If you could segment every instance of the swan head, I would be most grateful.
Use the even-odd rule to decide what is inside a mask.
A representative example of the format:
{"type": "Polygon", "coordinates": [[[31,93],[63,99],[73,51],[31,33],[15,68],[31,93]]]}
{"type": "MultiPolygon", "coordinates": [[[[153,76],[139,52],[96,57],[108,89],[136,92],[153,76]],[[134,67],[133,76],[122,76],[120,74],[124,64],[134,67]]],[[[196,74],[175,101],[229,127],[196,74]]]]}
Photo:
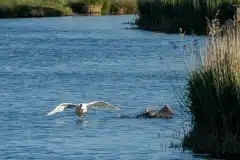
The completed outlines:
{"type": "Polygon", "coordinates": [[[87,112],[87,108],[86,105],[82,104],[79,104],[79,107],[82,112],[85,113],[87,112]]]}
{"type": "Polygon", "coordinates": [[[149,109],[145,109],[144,112],[146,114],[150,112],[150,110],[149,109]]]}

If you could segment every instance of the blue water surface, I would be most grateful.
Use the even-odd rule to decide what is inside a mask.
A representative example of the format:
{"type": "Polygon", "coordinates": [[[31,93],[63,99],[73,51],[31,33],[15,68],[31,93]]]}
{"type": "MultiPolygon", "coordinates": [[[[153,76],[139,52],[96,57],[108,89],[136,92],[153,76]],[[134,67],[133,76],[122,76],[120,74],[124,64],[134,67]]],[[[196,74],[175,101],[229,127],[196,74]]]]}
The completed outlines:
{"type": "MultiPolygon", "coordinates": [[[[74,17],[46,18],[12,19],[0,20],[0,116],[0,155],[1,159],[65,159],[103,160],[108,159],[139,160],[144,159],[199,159],[191,153],[169,147],[172,142],[179,143],[181,136],[175,131],[182,131],[182,118],[178,111],[180,109],[175,92],[177,90],[174,86],[179,86],[183,87],[186,79],[186,66],[184,62],[184,55],[181,51],[180,35],[166,34],[130,29],[123,23],[133,20],[133,15],[128,16],[74,17]],[[52,116],[45,115],[60,103],[75,103],[90,102],[96,100],[102,100],[114,104],[120,105],[122,109],[118,111],[107,111],[97,110],[89,111],[83,122],[74,116],[74,110],[67,110],[52,116]],[[133,118],[147,107],[160,106],[168,103],[176,114],[173,119],[139,119],[133,118]],[[177,47],[173,46],[173,42],[177,47]]],[[[184,41],[191,41],[191,37],[186,36],[184,41]]]]}

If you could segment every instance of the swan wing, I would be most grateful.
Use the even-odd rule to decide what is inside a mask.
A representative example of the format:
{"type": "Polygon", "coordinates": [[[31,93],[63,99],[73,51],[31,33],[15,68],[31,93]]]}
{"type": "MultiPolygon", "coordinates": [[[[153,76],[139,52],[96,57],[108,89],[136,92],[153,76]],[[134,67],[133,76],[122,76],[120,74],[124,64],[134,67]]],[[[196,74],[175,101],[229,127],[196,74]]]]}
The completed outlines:
{"type": "Polygon", "coordinates": [[[63,103],[61,104],[56,107],[46,115],[49,116],[54,114],[58,112],[62,112],[64,109],[77,107],[78,105],[77,104],[67,103],[63,103]]]}
{"type": "Polygon", "coordinates": [[[95,101],[93,102],[89,102],[91,103],[82,104],[84,105],[88,108],[86,109],[109,109],[116,110],[120,110],[120,107],[119,106],[115,106],[106,102],[100,101],[95,101]]]}

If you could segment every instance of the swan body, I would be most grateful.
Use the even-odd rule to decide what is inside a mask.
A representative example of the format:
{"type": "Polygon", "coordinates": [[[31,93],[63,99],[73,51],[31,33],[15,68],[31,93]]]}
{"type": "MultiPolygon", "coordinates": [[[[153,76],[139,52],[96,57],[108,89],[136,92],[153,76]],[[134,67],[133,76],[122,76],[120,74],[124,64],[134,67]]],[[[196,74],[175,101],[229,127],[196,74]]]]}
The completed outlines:
{"type": "Polygon", "coordinates": [[[53,110],[48,113],[47,112],[47,116],[49,116],[55,114],[59,112],[61,112],[66,109],[73,108],[75,108],[75,114],[80,117],[86,116],[85,115],[89,109],[108,109],[119,110],[120,108],[119,106],[115,106],[105,102],[101,101],[93,101],[95,102],[85,103],[78,104],[68,103],[63,103],[54,108],[53,110]]]}

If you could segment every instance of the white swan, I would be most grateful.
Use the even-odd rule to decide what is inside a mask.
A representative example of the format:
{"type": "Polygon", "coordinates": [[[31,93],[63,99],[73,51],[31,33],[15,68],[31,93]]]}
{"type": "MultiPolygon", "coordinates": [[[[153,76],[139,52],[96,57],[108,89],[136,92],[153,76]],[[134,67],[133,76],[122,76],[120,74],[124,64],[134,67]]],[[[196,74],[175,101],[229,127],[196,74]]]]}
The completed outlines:
{"type": "Polygon", "coordinates": [[[63,111],[65,109],[71,108],[75,108],[75,112],[77,116],[82,117],[87,113],[88,109],[111,109],[118,110],[121,108],[118,106],[114,106],[108,103],[101,101],[94,101],[94,102],[78,104],[67,103],[63,103],[59,105],[54,109],[47,114],[47,116],[49,116],[55,114],[55,113],[63,111]]]}

